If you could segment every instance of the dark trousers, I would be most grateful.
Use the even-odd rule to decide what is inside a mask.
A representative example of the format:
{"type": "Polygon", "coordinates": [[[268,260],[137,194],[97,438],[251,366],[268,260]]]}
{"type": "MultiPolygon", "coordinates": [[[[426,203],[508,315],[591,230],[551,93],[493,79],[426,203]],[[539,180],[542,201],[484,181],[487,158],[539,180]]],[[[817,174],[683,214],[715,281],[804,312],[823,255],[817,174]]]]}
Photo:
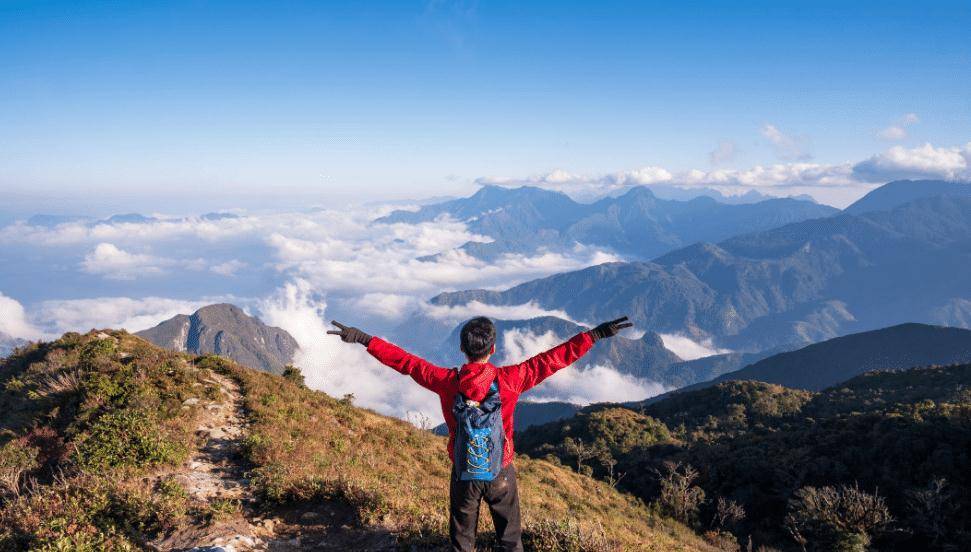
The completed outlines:
{"type": "Polygon", "coordinates": [[[511,464],[502,469],[494,481],[463,481],[458,479],[454,470],[451,478],[450,493],[450,531],[451,551],[456,552],[472,552],[475,548],[475,540],[479,514],[480,502],[484,499],[489,508],[495,528],[499,550],[506,552],[523,552],[523,546],[521,540],[522,531],[519,500],[515,467],[511,464]]]}

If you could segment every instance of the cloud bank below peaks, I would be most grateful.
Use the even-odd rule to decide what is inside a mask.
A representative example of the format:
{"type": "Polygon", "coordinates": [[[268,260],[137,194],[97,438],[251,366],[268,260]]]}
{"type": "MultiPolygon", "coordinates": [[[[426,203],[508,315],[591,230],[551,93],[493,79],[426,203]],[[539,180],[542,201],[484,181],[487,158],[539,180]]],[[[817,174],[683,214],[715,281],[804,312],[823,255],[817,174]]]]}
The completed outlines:
{"type": "MultiPolygon", "coordinates": [[[[898,179],[925,178],[956,180],[971,180],[971,142],[963,146],[941,147],[926,144],[910,148],[896,146],[861,161],[830,164],[809,161],[809,156],[802,151],[800,141],[781,133],[773,125],[766,125],[762,133],[779,149],[778,156],[788,161],[783,163],[754,165],[748,168],[715,168],[711,170],[691,169],[677,172],[654,164],[631,170],[592,175],[579,174],[557,169],[545,174],[523,177],[484,176],[475,180],[480,185],[520,186],[529,185],[561,191],[583,202],[609,195],[619,194],[631,186],[673,186],[686,189],[710,188],[728,196],[738,196],[754,190],[772,196],[810,195],[818,201],[841,207],[848,205],[879,184],[898,179]]],[[[712,164],[719,165],[734,156],[734,146],[721,145],[712,156],[712,164]]]]}
{"type": "Polygon", "coordinates": [[[420,387],[409,377],[402,375],[378,362],[361,345],[344,343],[333,335],[326,334],[327,330],[333,329],[327,321],[327,304],[308,281],[298,279],[285,285],[278,293],[262,302],[260,309],[264,322],[284,329],[296,339],[300,347],[293,362],[303,371],[308,386],[338,397],[354,394],[356,405],[373,409],[384,414],[405,418],[417,413],[437,423],[443,421],[438,401],[435,395],[420,387]]]}
{"type": "MultiPolygon", "coordinates": [[[[669,390],[659,383],[625,374],[608,365],[590,365],[581,359],[576,364],[559,371],[526,394],[523,398],[536,402],[562,401],[582,405],[603,402],[622,402],[642,400],[662,393],[669,390]]],[[[511,364],[520,362],[561,343],[563,339],[550,331],[538,335],[530,331],[517,328],[505,331],[497,342],[497,353],[502,364],[511,364]]]]}

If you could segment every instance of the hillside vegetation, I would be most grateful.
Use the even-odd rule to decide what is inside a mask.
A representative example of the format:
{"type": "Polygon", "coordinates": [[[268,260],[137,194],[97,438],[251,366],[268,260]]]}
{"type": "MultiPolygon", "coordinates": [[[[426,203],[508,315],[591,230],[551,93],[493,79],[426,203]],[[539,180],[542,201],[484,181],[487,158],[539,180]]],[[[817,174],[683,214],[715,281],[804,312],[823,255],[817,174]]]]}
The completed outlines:
{"type": "MultiPolygon", "coordinates": [[[[108,331],[66,335],[55,342],[31,345],[0,363],[0,550],[129,550],[182,548],[210,543],[212,536],[237,534],[237,551],[258,543],[306,543],[326,549],[438,549],[445,543],[448,465],[443,439],[405,423],[354,406],[352,397],[336,398],[305,388],[298,370],[288,370],[283,377],[252,370],[217,356],[195,357],[161,349],[125,332],[108,331]],[[215,412],[232,421],[237,407],[244,420],[235,428],[210,428],[215,412]],[[205,482],[243,485],[239,492],[202,492],[205,482]],[[205,473],[201,465],[209,461],[226,463],[205,473]],[[237,451],[231,455],[214,455],[215,449],[237,451]]],[[[666,518],[607,484],[545,461],[517,458],[529,550],[708,550],[715,549],[683,525],[666,518]]],[[[480,532],[491,529],[485,514],[480,532]]]]}
{"type": "Polygon", "coordinates": [[[527,429],[517,438],[520,450],[553,460],[612,483],[699,529],[714,527],[733,532],[739,541],[802,550],[960,550],[971,541],[971,381],[971,364],[866,374],[819,393],[789,389],[777,385],[746,381],[724,383],[685,393],[636,409],[606,405],[588,407],[573,418],[527,429]]]}

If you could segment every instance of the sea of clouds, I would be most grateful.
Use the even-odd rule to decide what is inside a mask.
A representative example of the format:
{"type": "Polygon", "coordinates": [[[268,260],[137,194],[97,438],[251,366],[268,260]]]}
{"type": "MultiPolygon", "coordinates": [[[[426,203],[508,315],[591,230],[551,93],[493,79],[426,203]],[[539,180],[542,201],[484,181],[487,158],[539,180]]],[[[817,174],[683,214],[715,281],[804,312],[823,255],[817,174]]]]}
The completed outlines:
{"type": "MultiPolygon", "coordinates": [[[[26,339],[54,338],[64,332],[111,327],[137,331],[214,302],[231,302],[292,334],[301,346],[296,362],[304,370],[311,385],[335,395],[354,394],[359,404],[402,417],[417,413],[438,420],[440,415],[435,397],[396,373],[378,364],[360,348],[346,345],[325,334],[330,318],[358,325],[373,333],[399,340],[444,338],[458,322],[477,314],[503,319],[521,319],[547,315],[570,319],[566,312],[545,309],[535,303],[499,307],[475,302],[464,305],[432,305],[427,300],[439,292],[474,288],[499,289],[552,274],[620,259],[611,253],[579,244],[571,251],[508,254],[490,263],[471,257],[457,247],[468,241],[489,241],[489,237],[474,235],[463,221],[442,218],[421,224],[377,224],[372,221],[390,212],[391,205],[345,208],[311,208],[281,212],[233,212],[223,216],[157,214],[147,221],[131,217],[98,221],[76,221],[55,225],[19,221],[0,228],[0,258],[6,265],[0,273],[0,335],[26,339]]],[[[707,186],[730,195],[756,189],[771,194],[809,193],[843,206],[878,184],[897,178],[938,178],[963,180],[971,178],[971,143],[953,147],[897,145],[860,162],[826,165],[812,162],[801,141],[768,124],[762,132],[788,162],[745,169],[717,168],[679,173],[656,166],[590,177],[557,170],[545,175],[521,178],[481,177],[477,182],[510,185],[531,184],[564,191],[576,197],[592,198],[637,185],[707,186]]],[[[611,367],[579,364],[538,386],[529,397],[534,400],[567,400],[580,403],[642,399],[663,391],[658,384],[621,374],[611,367]]],[[[514,362],[554,345],[560,336],[509,331],[499,339],[500,360],[514,362]]],[[[664,345],[686,360],[726,351],[679,334],[664,334],[664,345]]],[[[900,141],[919,119],[909,114],[881,136],[900,141]]],[[[731,162],[733,144],[722,144],[712,157],[720,164],[731,162]]]]}
{"type": "MultiPolygon", "coordinates": [[[[230,302],[291,333],[301,346],[294,363],[304,369],[309,385],[337,396],[353,393],[357,404],[402,417],[418,414],[440,421],[438,400],[409,379],[377,363],[361,347],[348,345],[325,333],[335,318],[390,338],[407,337],[409,319],[439,324],[442,340],[455,325],[475,314],[510,320],[550,315],[573,321],[564,311],[545,309],[534,303],[498,307],[474,301],[464,305],[431,305],[427,299],[443,291],[479,288],[500,289],[547,275],[620,259],[615,254],[578,244],[572,251],[506,255],[493,262],[481,261],[456,248],[470,240],[491,241],[489,237],[472,234],[463,222],[445,217],[422,224],[379,224],[372,221],[390,211],[390,207],[359,207],[346,209],[317,209],[280,213],[239,213],[227,218],[157,215],[143,222],[77,221],[48,227],[20,221],[0,229],[0,251],[19,258],[21,271],[0,276],[0,289],[26,289],[32,300],[20,302],[11,295],[0,295],[0,332],[28,339],[53,338],[66,331],[86,331],[92,328],[123,328],[133,332],[151,327],[177,314],[187,314],[209,303],[230,302]],[[59,275],[38,287],[35,275],[59,275]]],[[[663,391],[659,385],[621,374],[609,366],[579,366],[550,379],[531,394],[533,400],[567,400],[580,403],[642,399],[663,391]]],[[[499,338],[501,361],[520,361],[556,344],[556,336],[509,333],[499,338]]]]}

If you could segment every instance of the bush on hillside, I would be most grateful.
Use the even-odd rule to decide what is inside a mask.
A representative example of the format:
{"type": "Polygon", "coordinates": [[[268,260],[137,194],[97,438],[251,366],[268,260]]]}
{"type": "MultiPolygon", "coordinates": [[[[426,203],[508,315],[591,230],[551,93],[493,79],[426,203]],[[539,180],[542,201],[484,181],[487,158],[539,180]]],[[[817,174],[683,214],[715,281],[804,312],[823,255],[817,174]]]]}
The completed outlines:
{"type": "Polygon", "coordinates": [[[866,552],[871,543],[873,535],[887,527],[893,520],[883,498],[860,490],[858,486],[843,485],[837,488],[827,486],[822,488],[804,487],[798,490],[791,501],[785,523],[795,541],[805,549],[823,552],[866,552]]]}

